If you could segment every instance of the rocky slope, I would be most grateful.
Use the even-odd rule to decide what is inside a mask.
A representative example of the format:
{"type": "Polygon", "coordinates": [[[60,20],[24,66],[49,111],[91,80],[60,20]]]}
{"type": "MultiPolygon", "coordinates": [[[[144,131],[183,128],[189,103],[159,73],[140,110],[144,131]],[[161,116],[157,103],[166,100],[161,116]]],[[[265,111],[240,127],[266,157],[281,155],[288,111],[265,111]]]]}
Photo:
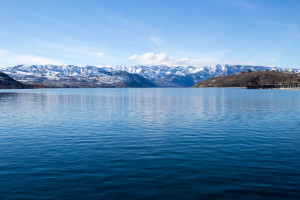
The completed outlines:
{"type": "Polygon", "coordinates": [[[300,69],[290,69],[275,67],[254,66],[242,65],[224,65],[220,65],[197,67],[191,66],[187,67],[179,66],[175,67],[167,66],[132,66],[130,67],[118,66],[106,69],[111,71],[112,69],[126,71],[134,74],[138,74],[153,82],[157,85],[164,87],[191,87],[197,83],[213,77],[220,76],[224,76],[232,74],[236,74],[242,71],[248,71],[249,68],[253,71],[264,70],[270,70],[287,71],[300,72],[300,69]]]}
{"type": "Polygon", "coordinates": [[[250,69],[254,71],[263,70],[268,70],[289,71],[300,72],[300,69],[289,69],[273,67],[238,65],[220,65],[196,67],[192,66],[185,67],[181,66],[171,67],[173,66],[134,66],[128,67],[124,66],[102,67],[88,66],[82,67],[70,65],[64,65],[60,66],[54,65],[33,65],[29,66],[23,65],[18,66],[5,69],[4,72],[8,74],[12,77],[24,83],[28,83],[36,85],[44,85],[48,87],[152,87],[156,86],[165,87],[191,87],[197,83],[213,77],[234,74],[250,69]]]}
{"type": "Polygon", "coordinates": [[[28,66],[24,65],[20,65],[10,68],[6,69],[5,72],[17,80],[23,83],[34,85],[37,87],[46,87],[65,88],[72,87],[79,88],[83,87],[85,88],[108,87],[157,87],[155,84],[141,76],[123,71],[113,70],[115,71],[108,71],[102,68],[98,68],[93,66],[80,67],[71,65],[60,66],[52,65],[34,65],[28,66]]]}
{"type": "Polygon", "coordinates": [[[194,87],[245,87],[248,85],[261,85],[277,83],[300,83],[300,77],[298,73],[285,72],[269,71],[261,71],[257,72],[251,72],[243,73],[221,77],[215,77],[196,84],[194,87]]]}
{"type": "Polygon", "coordinates": [[[7,75],[8,74],[2,73],[0,71],[0,89],[22,89],[29,88],[28,86],[24,85],[24,84],[17,81],[7,75]]]}

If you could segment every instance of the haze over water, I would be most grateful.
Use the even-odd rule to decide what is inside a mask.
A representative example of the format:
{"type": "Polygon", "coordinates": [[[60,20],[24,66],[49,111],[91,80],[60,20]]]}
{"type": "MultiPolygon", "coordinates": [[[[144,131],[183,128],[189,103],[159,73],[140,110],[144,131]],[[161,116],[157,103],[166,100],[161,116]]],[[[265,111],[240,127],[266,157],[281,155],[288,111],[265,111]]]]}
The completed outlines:
{"type": "Polygon", "coordinates": [[[300,194],[300,100],[300,91],[274,90],[251,90],[231,88],[224,89],[220,88],[205,89],[185,88],[149,88],[145,89],[59,89],[27,90],[0,90],[0,199],[7,199],[129,199],[300,199],[300,194]]]}

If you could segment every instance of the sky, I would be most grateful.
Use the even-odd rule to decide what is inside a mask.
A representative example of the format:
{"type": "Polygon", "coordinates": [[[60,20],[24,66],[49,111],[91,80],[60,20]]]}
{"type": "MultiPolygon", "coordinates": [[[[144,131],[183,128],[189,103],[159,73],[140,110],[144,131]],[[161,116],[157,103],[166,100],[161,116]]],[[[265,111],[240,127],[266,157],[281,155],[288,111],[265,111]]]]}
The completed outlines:
{"type": "Polygon", "coordinates": [[[300,68],[300,0],[294,0],[150,0],[32,0],[0,0],[0,67],[9,67],[21,64],[57,64],[105,66],[120,65],[124,66],[139,65],[205,66],[219,64],[238,64],[272,66],[295,68],[300,68]]]}

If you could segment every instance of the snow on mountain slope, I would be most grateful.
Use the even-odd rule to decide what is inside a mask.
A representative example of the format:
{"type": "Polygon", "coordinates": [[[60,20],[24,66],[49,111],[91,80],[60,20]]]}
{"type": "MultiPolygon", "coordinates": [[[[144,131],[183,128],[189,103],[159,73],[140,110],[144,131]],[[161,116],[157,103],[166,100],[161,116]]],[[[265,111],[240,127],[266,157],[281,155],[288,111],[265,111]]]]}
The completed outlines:
{"type": "Polygon", "coordinates": [[[112,70],[119,70],[126,71],[130,73],[138,74],[152,81],[156,84],[163,87],[188,87],[193,85],[198,82],[217,76],[223,76],[238,73],[242,71],[246,71],[250,69],[254,71],[261,70],[275,70],[284,71],[288,70],[289,71],[300,72],[300,69],[289,69],[274,67],[253,66],[235,65],[217,65],[213,66],[193,67],[194,66],[185,67],[179,66],[175,67],[165,66],[134,66],[130,67],[122,66],[117,66],[110,68],[104,68],[109,71],[112,70]]]}
{"type": "Polygon", "coordinates": [[[144,78],[140,76],[135,74],[131,74],[127,72],[121,72],[116,70],[109,72],[104,69],[93,66],[88,66],[82,67],[70,65],[64,65],[60,66],[54,65],[19,65],[14,67],[3,70],[12,77],[21,82],[29,84],[46,86],[47,87],[155,87],[156,85],[144,78]]]}
{"type": "Polygon", "coordinates": [[[5,70],[3,71],[21,82],[56,84],[56,86],[60,84],[82,87],[123,87],[127,86],[150,87],[157,85],[163,87],[189,87],[199,82],[213,77],[234,74],[251,69],[252,71],[263,70],[268,70],[289,71],[300,72],[300,69],[290,69],[274,67],[253,66],[237,65],[221,65],[197,67],[189,66],[190,67],[176,66],[176,67],[160,65],[161,66],[125,66],[103,67],[88,66],[82,67],[71,65],[64,65],[60,66],[54,65],[33,65],[29,66],[23,65],[19,65],[5,70]]]}
{"type": "Polygon", "coordinates": [[[15,80],[7,75],[7,74],[0,72],[0,89],[23,89],[30,88],[25,85],[15,80]]]}

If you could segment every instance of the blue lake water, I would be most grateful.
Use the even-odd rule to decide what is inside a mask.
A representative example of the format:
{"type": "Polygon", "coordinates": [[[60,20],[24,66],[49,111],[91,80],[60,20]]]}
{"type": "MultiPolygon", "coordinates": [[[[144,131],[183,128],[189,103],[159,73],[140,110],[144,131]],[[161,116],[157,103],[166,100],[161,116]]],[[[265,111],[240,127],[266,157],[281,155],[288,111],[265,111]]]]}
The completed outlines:
{"type": "Polygon", "coordinates": [[[0,90],[0,199],[245,199],[300,199],[300,91],[278,90],[250,90],[234,88],[178,88],[148,88],[146,89],[68,89],[0,90]]]}

